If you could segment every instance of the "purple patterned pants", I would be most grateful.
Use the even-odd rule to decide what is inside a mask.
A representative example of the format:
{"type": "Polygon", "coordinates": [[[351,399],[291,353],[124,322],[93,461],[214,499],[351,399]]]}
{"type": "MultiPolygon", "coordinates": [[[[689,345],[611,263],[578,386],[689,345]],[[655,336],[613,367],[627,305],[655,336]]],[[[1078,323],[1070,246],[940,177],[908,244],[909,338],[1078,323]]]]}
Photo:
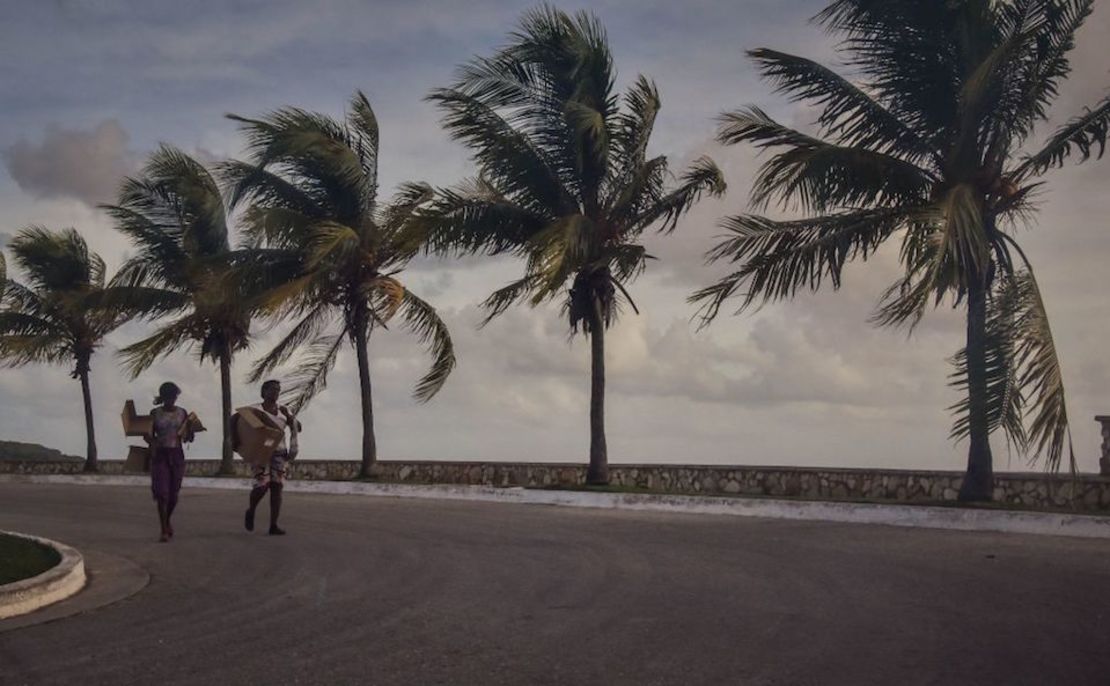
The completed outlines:
{"type": "Polygon", "coordinates": [[[185,464],[184,451],[180,448],[156,447],[153,453],[150,466],[152,492],[155,500],[165,503],[168,509],[173,509],[177,502],[183,479],[185,464]]]}

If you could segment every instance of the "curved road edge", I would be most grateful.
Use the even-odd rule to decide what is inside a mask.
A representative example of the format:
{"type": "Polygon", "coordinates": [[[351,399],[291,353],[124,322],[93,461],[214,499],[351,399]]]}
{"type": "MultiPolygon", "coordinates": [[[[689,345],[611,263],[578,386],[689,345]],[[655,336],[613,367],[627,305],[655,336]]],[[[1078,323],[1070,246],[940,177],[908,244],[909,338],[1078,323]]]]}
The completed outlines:
{"type": "MultiPolygon", "coordinates": [[[[1110,539],[1110,516],[932,506],[795,500],[770,498],[703,496],[527,489],[523,488],[456,485],[422,485],[387,483],[301,480],[286,482],[287,492],[513,503],[601,509],[617,509],[692,514],[716,515],[938,529],[1110,539]]],[[[139,486],[149,485],[149,477],[142,476],[47,475],[0,475],[0,483],[24,483],[139,486]]],[[[186,477],[183,484],[190,488],[249,490],[251,480],[238,478],[186,477]]]]}
{"type": "Polygon", "coordinates": [[[34,536],[19,532],[0,531],[4,534],[33,541],[56,550],[62,558],[57,565],[36,576],[0,586],[0,619],[7,619],[32,612],[75,595],[84,588],[87,580],[84,559],[81,553],[73,548],[55,541],[34,536]]]}

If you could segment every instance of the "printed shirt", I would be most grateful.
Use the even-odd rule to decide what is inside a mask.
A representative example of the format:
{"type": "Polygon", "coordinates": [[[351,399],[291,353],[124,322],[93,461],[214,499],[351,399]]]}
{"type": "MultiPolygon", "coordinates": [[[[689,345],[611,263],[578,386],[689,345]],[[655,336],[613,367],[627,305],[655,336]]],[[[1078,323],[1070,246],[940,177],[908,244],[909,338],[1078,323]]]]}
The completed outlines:
{"type": "Polygon", "coordinates": [[[154,440],[157,447],[170,448],[181,448],[181,439],[179,432],[188,417],[184,408],[176,407],[171,411],[167,411],[163,408],[157,407],[152,411],[154,440]]]}

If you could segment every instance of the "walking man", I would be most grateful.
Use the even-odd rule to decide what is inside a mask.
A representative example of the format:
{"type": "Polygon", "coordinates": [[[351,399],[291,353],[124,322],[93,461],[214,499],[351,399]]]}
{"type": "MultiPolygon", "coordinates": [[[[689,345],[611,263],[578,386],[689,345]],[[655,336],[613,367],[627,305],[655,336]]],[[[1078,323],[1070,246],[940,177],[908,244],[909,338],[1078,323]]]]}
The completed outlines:
{"type": "Polygon", "coordinates": [[[268,492],[270,496],[270,535],[283,535],[287,533],[277,525],[282,503],[282,494],[285,475],[286,464],[295,458],[298,450],[298,435],[302,428],[300,423],[286,407],[278,403],[281,391],[280,381],[268,379],[261,387],[262,403],[253,407],[261,411],[263,417],[274,426],[282,431],[282,440],[273,453],[268,464],[257,464],[254,468],[254,484],[249,497],[249,506],[245,513],[244,524],[247,531],[253,531],[256,507],[268,492]],[[285,432],[288,427],[290,437],[287,445],[285,432]]]}

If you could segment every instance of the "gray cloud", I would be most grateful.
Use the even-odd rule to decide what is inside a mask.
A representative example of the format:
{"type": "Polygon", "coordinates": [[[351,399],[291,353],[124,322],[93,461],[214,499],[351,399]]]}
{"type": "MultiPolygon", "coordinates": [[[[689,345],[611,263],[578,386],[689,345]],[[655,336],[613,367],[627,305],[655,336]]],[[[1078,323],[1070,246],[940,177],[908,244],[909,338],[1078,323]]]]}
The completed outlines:
{"type": "MultiPolygon", "coordinates": [[[[877,296],[899,274],[895,247],[847,270],[842,291],[809,294],[739,317],[723,316],[708,329],[696,331],[685,297],[728,269],[701,263],[723,216],[746,211],[751,177],[761,160],[744,147],[721,148],[711,141],[714,114],[752,102],[799,126],[813,114],[790,105],[758,80],[741,50],[763,44],[832,63],[832,43],[805,22],[824,2],[666,3],[661,0],[603,0],[593,4],[609,29],[622,84],[641,72],[657,79],[665,103],[652,149],[671,158],[675,170],[706,152],[723,167],[731,187],[726,199],[701,202],[672,236],[648,238],[649,250],[660,258],[632,288],[644,315],[625,314],[609,335],[609,446],[614,461],[867,465],[959,469],[967,448],[947,441],[954,392],[946,386],[947,360],[963,339],[960,315],[945,308],[929,314],[912,338],[867,324],[877,296]]],[[[136,150],[146,150],[164,139],[208,159],[241,154],[241,141],[221,112],[254,115],[288,103],[338,114],[355,87],[370,94],[383,126],[382,197],[402,179],[422,179],[445,186],[472,172],[465,150],[444,133],[424,93],[449,79],[453,65],[498,45],[529,1],[485,0],[479,6],[373,3],[342,0],[313,6],[270,2],[263,21],[247,6],[226,2],[206,12],[116,1],[74,4],[74,16],[59,18],[43,4],[18,12],[10,48],[25,56],[10,73],[13,99],[0,114],[4,132],[36,132],[45,120],[79,131],[118,112],[136,150]],[[60,40],[42,41],[45,25],[60,40]]],[[[584,460],[587,454],[588,344],[570,339],[557,306],[514,308],[480,331],[478,302],[521,271],[511,258],[419,259],[401,278],[441,310],[454,336],[460,364],[442,393],[425,406],[414,403],[410,391],[429,361],[416,341],[397,326],[370,341],[379,444],[383,459],[584,460]]],[[[1104,219],[1110,211],[1105,161],[1052,174],[1034,230],[1019,236],[1036,265],[1062,356],[1078,455],[1084,468],[1094,468],[1099,437],[1091,415],[1105,413],[1110,367],[1103,350],[1110,305],[1100,281],[1110,242],[1104,219]]],[[[133,383],[122,377],[111,353],[148,330],[137,325],[117,332],[93,361],[99,437],[104,457],[123,456],[124,442],[113,417],[124,397],[146,403],[160,381],[172,378],[186,387],[182,403],[209,419],[219,412],[218,373],[184,354],[173,355],[133,383]]],[[[40,441],[73,453],[83,448],[79,389],[60,368],[5,370],[0,377],[0,437],[40,441]]],[[[86,205],[0,177],[0,226],[7,230],[33,222],[79,227],[110,262],[127,248],[117,231],[86,205]]],[[[359,414],[354,356],[347,350],[306,416],[305,457],[357,457],[359,414]]],[[[1110,13],[1098,8],[1078,40],[1074,74],[1062,90],[1056,122],[1098,98],[1109,82],[1100,36],[1107,32],[1110,13]]],[[[264,335],[236,364],[236,403],[258,396],[239,377],[280,331],[264,335]]],[[[218,430],[202,434],[189,456],[208,457],[219,453],[218,430]]],[[[998,467],[1024,465],[999,449],[998,467]]],[[[0,148],[17,143],[0,135],[0,148]]]]}
{"type": "Polygon", "coordinates": [[[73,197],[91,205],[109,201],[115,196],[121,179],[136,168],[137,156],[128,149],[128,134],[116,119],[103,120],[91,130],[70,130],[51,125],[38,145],[22,139],[2,152],[9,173],[21,189],[36,197],[73,197]]]}

